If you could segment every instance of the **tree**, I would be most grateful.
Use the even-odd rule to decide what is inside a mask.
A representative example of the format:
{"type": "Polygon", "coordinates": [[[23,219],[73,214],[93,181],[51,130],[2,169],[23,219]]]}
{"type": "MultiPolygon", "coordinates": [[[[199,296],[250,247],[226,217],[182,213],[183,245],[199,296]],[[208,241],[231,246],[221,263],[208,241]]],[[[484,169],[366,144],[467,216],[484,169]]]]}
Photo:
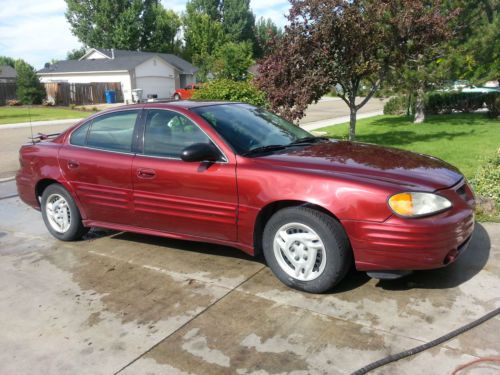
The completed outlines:
{"type": "Polygon", "coordinates": [[[181,42],[177,37],[177,35],[181,26],[181,19],[174,11],[165,9],[161,4],[158,4],[153,7],[154,20],[151,34],[147,43],[147,48],[144,50],[156,52],[165,52],[178,53],[181,48],[181,42]]]}
{"type": "Polygon", "coordinates": [[[235,42],[255,41],[254,28],[255,18],[250,8],[250,0],[224,0],[222,3],[222,20],[223,30],[228,40],[235,42]]]}
{"type": "Polygon", "coordinates": [[[241,80],[247,78],[248,74],[248,69],[254,62],[252,58],[252,46],[250,42],[242,42],[238,43],[232,42],[227,42],[217,48],[215,52],[212,65],[212,69],[215,76],[217,78],[236,80],[241,80]]]}
{"type": "Polygon", "coordinates": [[[390,70],[401,67],[407,59],[417,59],[426,53],[429,47],[446,39],[449,32],[447,23],[451,18],[441,13],[439,0],[367,0],[363,1],[337,0],[291,0],[292,6],[288,18],[290,25],[286,27],[284,36],[275,42],[272,47],[274,52],[262,62],[257,83],[267,94],[272,107],[289,119],[296,120],[302,117],[305,109],[311,103],[318,100],[334,86],[338,85],[341,89],[338,93],[340,98],[347,104],[350,110],[349,140],[354,140],[357,111],[366,104],[386,78],[390,70]],[[356,97],[360,91],[361,82],[368,82],[370,86],[369,94],[360,102],[356,104],[356,97]]]}
{"type": "Polygon", "coordinates": [[[73,49],[67,52],[67,57],[66,55],[67,60],[78,60],[83,56],[84,56],[86,52],[86,48],[83,46],[78,49],[73,49]]]}
{"type": "Polygon", "coordinates": [[[72,29],[72,33],[84,44],[96,48],[117,48],[135,50],[139,49],[139,43],[142,32],[142,27],[141,16],[144,10],[142,1],[136,0],[90,0],[86,1],[74,0],[66,0],[68,8],[66,13],[66,17],[72,29]]]}
{"type": "Polygon", "coordinates": [[[448,0],[447,8],[452,9],[459,9],[460,11],[455,21],[455,34],[453,39],[448,43],[447,50],[442,59],[441,72],[449,79],[465,79],[477,84],[490,80],[500,80],[500,3],[489,0],[448,0]]]}
{"type": "Polygon", "coordinates": [[[186,8],[188,12],[193,12],[206,14],[213,21],[218,22],[222,22],[222,0],[191,0],[187,2],[186,8]]]}
{"type": "Polygon", "coordinates": [[[262,17],[255,23],[255,33],[256,41],[255,56],[257,59],[267,55],[272,51],[268,48],[271,42],[275,38],[280,37],[283,33],[282,29],[277,27],[275,23],[270,18],[266,19],[262,17]]]}
{"type": "Polygon", "coordinates": [[[45,90],[43,86],[40,82],[34,68],[23,60],[20,59],[15,61],[15,67],[17,74],[17,82],[16,80],[17,89],[16,94],[18,99],[24,104],[40,104],[45,97],[45,90]]]}
{"type": "Polygon", "coordinates": [[[225,42],[222,24],[220,21],[220,13],[217,12],[216,2],[208,1],[194,0],[187,3],[186,8],[186,12],[183,18],[185,45],[185,56],[189,59],[199,68],[198,75],[201,80],[205,80],[210,71],[214,53],[219,46],[225,42]]]}
{"type": "Polygon", "coordinates": [[[114,48],[119,49],[152,51],[157,48],[161,48],[160,52],[168,52],[173,46],[173,40],[178,31],[179,23],[170,11],[166,11],[158,0],[66,0],[68,6],[66,17],[71,27],[73,33],[83,44],[95,48],[114,48]],[[163,42],[158,41],[163,38],[163,42]]]}
{"type": "Polygon", "coordinates": [[[443,6],[449,14],[455,15],[450,25],[453,34],[447,43],[440,43],[429,47],[426,52],[415,59],[408,59],[402,68],[392,74],[391,84],[400,92],[404,92],[408,97],[408,103],[415,101],[415,123],[422,123],[425,119],[424,102],[423,98],[426,91],[442,87],[448,82],[460,79],[465,79],[477,84],[489,80],[500,78],[500,23],[498,17],[498,12],[489,0],[476,1],[470,0],[448,0],[443,6]]]}
{"type": "Polygon", "coordinates": [[[0,66],[3,65],[7,65],[13,68],[15,68],[15,59],[14,59],[10,57],[4,56],[0,56],[0,66]]]}

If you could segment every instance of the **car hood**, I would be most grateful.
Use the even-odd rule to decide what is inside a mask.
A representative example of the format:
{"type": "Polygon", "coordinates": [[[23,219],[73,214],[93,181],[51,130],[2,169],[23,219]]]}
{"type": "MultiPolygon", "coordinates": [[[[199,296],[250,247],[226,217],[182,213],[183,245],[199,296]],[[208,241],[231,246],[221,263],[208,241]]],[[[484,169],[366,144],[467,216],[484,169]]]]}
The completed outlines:
{"type": "Polygon", "coordinates": [[[439,159],[429,156],[393,148],[384,147],[368,144],[343,141],[327,141],[304,146],[290,147],[270,155],[262,156],[257,159],[282,167],[344,174],[352,175],[366,179],[377,180],[421,190],[435,190],[450,187],[460,181],[463,177],[459,170],[439,159]]]}

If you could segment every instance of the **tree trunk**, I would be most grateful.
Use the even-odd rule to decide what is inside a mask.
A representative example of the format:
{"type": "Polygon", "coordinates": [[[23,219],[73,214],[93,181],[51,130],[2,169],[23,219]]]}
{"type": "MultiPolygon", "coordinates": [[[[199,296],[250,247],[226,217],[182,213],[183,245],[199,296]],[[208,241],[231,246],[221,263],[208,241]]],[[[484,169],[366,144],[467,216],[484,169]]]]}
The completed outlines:
{"type": "Polygon", "coordinates": [[[410,91],[407,96],[406,117],[407,115],[408,117],[412,115],[412,92],[410,91]]]}
{"type": "Polygon", "coordinates": [[[357,110],[355,104],[356,103],[352,103],[350,107],[350,117],[349,136],[349,141],[353,141],[355,140],[355,136],[356,118],[357,110]]]}
{"type": "Polygon", "coordinates": [[[417,124],[423,123],[425,120],[425,113],[424,109],[425,109],[424,103],[425,95],[425,91],[423,86],[420,86],[417,90],[416,95],[415,114],[414,123],[417,124]]]}

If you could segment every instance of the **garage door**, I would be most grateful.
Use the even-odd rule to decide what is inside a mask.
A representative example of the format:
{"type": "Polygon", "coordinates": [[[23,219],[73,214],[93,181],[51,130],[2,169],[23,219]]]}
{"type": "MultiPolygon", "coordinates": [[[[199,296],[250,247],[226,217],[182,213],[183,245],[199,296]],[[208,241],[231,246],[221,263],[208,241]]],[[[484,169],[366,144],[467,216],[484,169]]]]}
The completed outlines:
{"type": "Polygon", "coordinates": [[[146,99],[147,95],[151,95],[156,94],[158,98],[171,98],[175,90],[175,84],[173,78],[156,77],[141,77],[136,79],[137,86],[136,88],[143,90],[143,98],[146,99]]]}

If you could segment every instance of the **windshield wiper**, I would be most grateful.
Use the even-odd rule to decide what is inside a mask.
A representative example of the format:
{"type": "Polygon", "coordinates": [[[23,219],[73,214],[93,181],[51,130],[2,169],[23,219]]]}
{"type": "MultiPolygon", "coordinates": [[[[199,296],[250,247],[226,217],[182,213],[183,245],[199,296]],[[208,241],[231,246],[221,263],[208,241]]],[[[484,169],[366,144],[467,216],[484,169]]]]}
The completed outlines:
{"type": "Polygon", "coordinates": [[[329,139],[328,137],[318,136],[320,137],[311,136],[309,137],[300,138],[290,143],[289,145],[293,145],[311,143],[315,143],[321,141],[328,141],[329,139]]]}
{"type": "Polygon", "coordinates": [[[279,145],[275,144],[276,145],[269,145],[257,147],[248,151],[249,152],[244,153],[243,156],[249,156],[261,153],[270,152],[284,149],[288,146],[283,145],[279,145]]]}

